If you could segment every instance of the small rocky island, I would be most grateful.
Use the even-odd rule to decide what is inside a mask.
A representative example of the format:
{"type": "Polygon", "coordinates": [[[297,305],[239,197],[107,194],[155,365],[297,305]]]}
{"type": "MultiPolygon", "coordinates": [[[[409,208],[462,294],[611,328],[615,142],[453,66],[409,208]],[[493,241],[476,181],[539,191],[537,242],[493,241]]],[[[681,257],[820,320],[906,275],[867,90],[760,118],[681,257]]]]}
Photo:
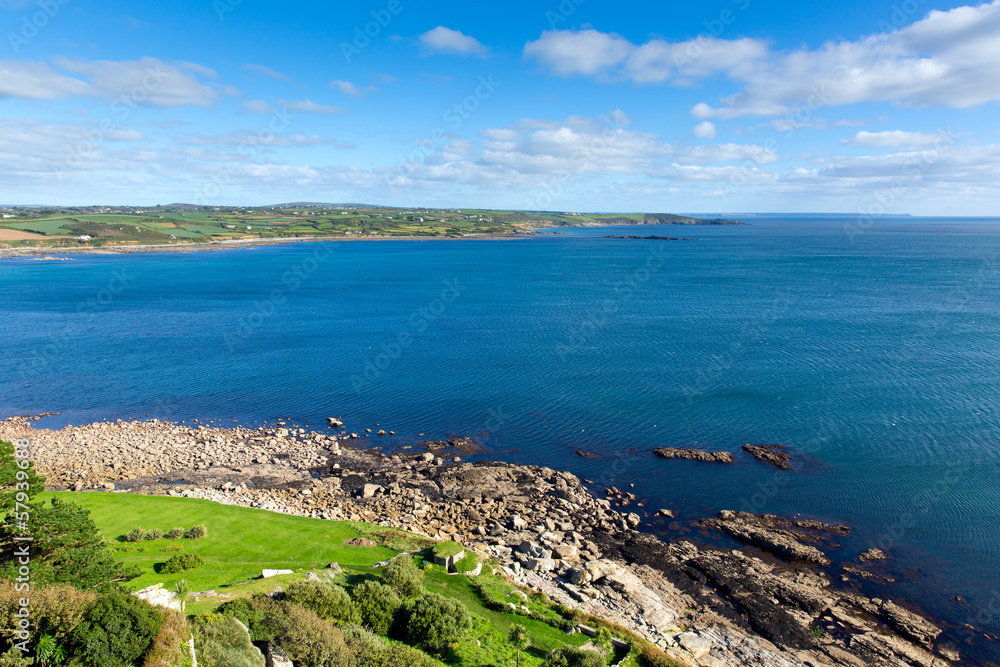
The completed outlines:
{"type": "Polygon", "coordinates": [[[677,241],[691,241],[695,239],[689,238],[668,237],[655,235],[644,236],[638,235],[608,235],[603,237],[609,239],[619,239],[642,240],[654,240],[677,241]]]}

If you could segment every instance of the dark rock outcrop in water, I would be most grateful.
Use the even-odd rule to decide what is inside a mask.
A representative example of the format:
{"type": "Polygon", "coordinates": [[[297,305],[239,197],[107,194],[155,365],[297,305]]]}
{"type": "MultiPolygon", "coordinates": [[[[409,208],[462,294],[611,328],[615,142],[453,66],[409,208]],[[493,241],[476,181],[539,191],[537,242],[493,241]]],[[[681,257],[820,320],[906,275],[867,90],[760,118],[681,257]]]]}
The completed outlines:
{"type": "Polygon", "coordinates": [[[844,534],[850,530],[845,526],[831,526],[817,521],[805,520],[796,521],[783,519],[770,515],[759,516],[744,512],[721,511],[717,519],[705,519],[699,522],[701,526],[717,529],[745,542],[759,547],[791,561],[802,561],[820,565],[830,565],[830,560],[820,549],[801,543],[811,537],[807,531],[844,534]]]}
{"type": "Polygon", "coordinates": [[[697,461],[727,463],[732,463],[734,459],[732,453],[721,451],[711,452],[698,449],[686,448],[660,447],[654,450],[655,454],[660,457],[669,459],[674,458],[678,458],[697,461]]]}
{"type": "Polygon", "coordinates": [[[778,444],[754,445],[748,443],[743,446],[744,450],[759,461],[767,463],[780,469],[791,469],[790,462],[791,458],[787,451],[788,447],[778,444]]]}

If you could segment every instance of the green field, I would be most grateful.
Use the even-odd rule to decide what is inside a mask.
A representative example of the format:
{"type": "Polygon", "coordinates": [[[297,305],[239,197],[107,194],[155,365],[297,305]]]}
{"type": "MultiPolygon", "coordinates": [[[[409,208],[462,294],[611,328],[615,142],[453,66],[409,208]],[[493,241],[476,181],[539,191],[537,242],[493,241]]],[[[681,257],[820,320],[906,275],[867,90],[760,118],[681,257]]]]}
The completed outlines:
{"type": "MultiPolygon", "coordinates": [[[[192,499],[94,492],[76,493],[41,493],[39,501],[56,497],[86,508],[120,561],[141,566],[143,575],[127,584],[137,589],[161,582],[168,589],[180,579],[186,579],[194,591],[216,590],[217,596],[197,596],[187,606],[188,614],[208,613],[226,600],[269,591],[314,571],[321,574],[328,562],[337,562],[346,572],[336,579],[347,586],[379,574],[371,565],[394,556],[398,550],[415,550],[431,546],[431,540],[399,531],[360,523],[313,519],[192,499]],[[125,542],[120,538],[135,528],[167,530],[177,527],[188,528],[204,523],[209,535],[197,540],[186,539],[125,542]],[[155,566],[180,553],[198,554],[205,562],[200,568],[177,574],[158,574],[155,566]],[[295,573],[262,580],[261,569],[294,569],[295,573]],[[377,546],[346,545],[347,539],[363,537],[381,544],[377,546]]],[[[552,614],[546,603],[511,594],[515,588],[486,568],[479,578],[447,574],[442,567],[428,566],[423,580],[426,589],[461,601],[478,620],[471,634],[478,642],[466,642],[457,653],[461,665],[486,664],[513,653],[505,643],[506,632],[514,622],[526,627],[533,648],[522,655],[522,665],[539,665],[547,651],[565,644],[579,646],[587,640],[580,633],[570,635],[540,620],[513,613],[490,609],[476,585],[488,586],[495,597],[527,606],[534,611],[552,614]]],[[[429,549],[416,559],[419,564],[430,553],[429,549]]]]}
{"type": "Polygon", "coordinates": [[[48,219],[31,222],[16,223],[3,225],[6,227],[26,231],[35,232],[47,235],[67,235],[71,233],[60,226],[68,221],[64,218],[59,219],[48,219]]]}

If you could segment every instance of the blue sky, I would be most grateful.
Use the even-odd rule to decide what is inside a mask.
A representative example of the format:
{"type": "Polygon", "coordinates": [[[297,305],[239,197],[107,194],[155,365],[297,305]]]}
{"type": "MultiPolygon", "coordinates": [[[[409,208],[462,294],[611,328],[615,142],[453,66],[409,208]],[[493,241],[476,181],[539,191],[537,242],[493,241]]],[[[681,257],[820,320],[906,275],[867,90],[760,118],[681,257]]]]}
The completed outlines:
{"type": "Polygon", "coordinates": [[[731,0],[656,4],[578,0],[486,4],[397,0],[350,3],[272,3],[259,0],[181,0],[165,3],[71,0],[0,0],[0,204],[172,203],[265,204],[293,200],[556,210],[700,212],[791,211],[995,215],[1000,211],[1000,2],[971,5],[914,0],[820,3],[731,0]]]}

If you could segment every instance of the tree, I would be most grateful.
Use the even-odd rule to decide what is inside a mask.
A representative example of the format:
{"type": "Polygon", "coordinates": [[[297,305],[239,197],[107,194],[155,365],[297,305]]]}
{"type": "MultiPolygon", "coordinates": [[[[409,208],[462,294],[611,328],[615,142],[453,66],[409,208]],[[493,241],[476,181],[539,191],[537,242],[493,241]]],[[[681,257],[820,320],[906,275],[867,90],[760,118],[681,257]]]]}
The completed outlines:
{"type": "Polygon", "coordinates": [[[524,626],[517,624],[513,624],[508,631],[507,638],[510,643],[516,650],[516,665],[519,667],[519,660],[520,652],[529,646],[528,636],[524,626]]]}
{"type": "MultiPolygon", "coordinates": [[[[37,507],[31,514],[30,521],[33,540],[29,549],[31,561],[33,584],[52,582],[67,583],[79,588],[91,589],[131,580],[141,575],[141,568],[135,565],[126,566],[115,560],[90,517],[88,511],[74,504],[53,498],[50,505],[37,507]]],[[[16,562],[15,553],[23,545],[13,539],[20,532],[16,525],[6,523],[0,527],[0,562],[5,564],[0,573],[9,576],[16,562]]]]}
{"type": "Polygon", "coordinates": [[[435,593],[428,594],[414,602],[407,623],[407,636],[409,640],[430,650],[440,653],[459,641],[471,627],[471,617],[467,609],[459,602],[435,593]]]}
{"type": "Polygon", "coordinates": [[[180,579],[175,584],[173,588],[173,592],[180,604],[180,610],[183,614],[185,610],[186,602],[192,592],[189,583],[184,579],[180,579]]]}
{"type": "Polygon", "coordinates": [[[424,593],[422,585],[423,572],[418,569],[411,558],[405,555],[394,559],[385,567],[382,576],[382,581],[393,588],[401,597],[410,599],[419,597],[424,593]]]}
{"type": "Polygon", "coordinates": [[[307,667],[347,667],[351,662],[351,655],[342,635],[335,625],[305,607],[292,603],[281,604],[281,616],[275,620],[280,629],[274,641],[286,652],[295,665],[301,665],[307,667]]]}
{"type": "Polygon", "coordinates": [[[377,634],[382,635],[387,635],[395,617],[401,606],[402,602],[400,598],[392,588],[384,584],[366,580],[354,588],[351,594],[352,599],[357,608],[362,624],[377,634]]]}
{"type": "Polygon", "coordinates": [[[16,452],[13,443],[0,440],[0,511],[6,512],[15,509],[19,492],[25,494],[26,500],[21,500],[22,504],[26,504],[44,489],[45,478],[38,476],[32,462],[16,458],[16,452]]]}
{"type": "Polygon", "coordinates": [[[83,620],[75,629],[72,636],[74,659],[89,667],[130,667],[138,662],[147,652],[163,621],[163,615],[147,602],[117,590],[111,590],[99,596],[96,602],[86,612],[83,620]]]}

